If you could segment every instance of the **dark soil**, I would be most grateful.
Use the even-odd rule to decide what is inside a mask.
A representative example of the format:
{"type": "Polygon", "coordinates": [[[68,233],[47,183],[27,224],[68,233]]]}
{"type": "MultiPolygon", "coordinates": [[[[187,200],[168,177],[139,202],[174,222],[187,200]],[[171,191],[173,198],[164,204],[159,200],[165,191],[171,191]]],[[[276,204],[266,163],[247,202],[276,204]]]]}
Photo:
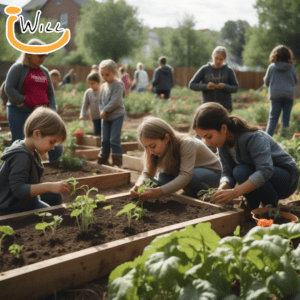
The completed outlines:
{"type": "MultiPolygon", "coordinates": [[[[211,215],[222,212],[222,209],[212,208],[205,208],[198,206],[186,205],[173,200],[169,197],[165,196],[158,199],[151,200],[144,203],[144,208],[148,209],[148,216],[144,217],[138,221],[132,218],[130,229],[128,226],[128,220],[126,214],[116,217],[116,213],[122,209],[127,204],[131,202],[137,202],[130,198],[122,200],[114,200],[103,203],[99,203],[95,213],[96,221],[88,232],[79,232],[75,217],[70,217],[71,209],[61,209],[53,211],[52,214],[62,216],[63,220],[57,229],[54,237],[50,228],[46,228],[46,237],[42,231],[35,229],[36,224],[42,222],[42,218],[35,215],[25,218],[16,220],[0,221],[0,225],[9,225],[14,229],[15,233],[11,236],[5,236],[2,242],[2,254],[0,258],[0,271],[5,271],[34,263],[102,244],[117,240],[140,233],[198,218],[211,215]],[[20,259],[15,259],[13,255],[9,253],[8,249],[11,244],[17,244],[24,247],[22,251],[20,259]],[[112,204],[112,217],[110,217],[110,212],[100,208],[112,204]]],[[[52,222],[52,217],[46,217],[45,222],[52,222]]]]}
{"type": "Polygon", "coordinates": [[[117,172],[117,169],[116,171],[112,170],[108,170],[108,169],[98,164],[89,163],[85,163],[81,166],[61,167],[58,166],[58,163],[50,163],[45,165],[45,169],[42,178],[42,182],[54,182],[64,180],[66,180],[71,177],[78,178],[92,176],[96,176],[92,173],[96,173],[97,175],[113,173],[117,172]]]}
{"type": "Polygon", "coordinates": [[[290,220],[285,218],[286,217],[280,216],[278,216],[274,221],[274,216],[270,217],[268,213],[264,213],[260,214],[254,216],[258,219],[262,219],[273,220],[273,224],[279,224],[277,225],[285,224],[290,222],[290,220]]]}

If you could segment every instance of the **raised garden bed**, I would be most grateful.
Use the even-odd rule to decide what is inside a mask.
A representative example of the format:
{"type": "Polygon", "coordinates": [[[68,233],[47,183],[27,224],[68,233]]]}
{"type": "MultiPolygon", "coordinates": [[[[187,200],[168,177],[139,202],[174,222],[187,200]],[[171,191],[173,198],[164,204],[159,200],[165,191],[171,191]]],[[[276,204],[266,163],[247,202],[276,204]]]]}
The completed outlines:
{"type": "Polygon", "coordinates": [[[143,171],[144,167],[144,163],[143,162],[142,157],[144,154],[144,152],[142,151],[137,152],[133,151],[131,152],[127,152],[127,153],[123,155],[123,168],[125,168],[138,171],[143,171]]]}
{"type": "MultiPolygon", "coordinates": [[[[75,177],[78,182],[77,186],[88,185],[90,189],[91,187],[95,187],[100,190],[101,189],[115,187],[130,183],[130,172],[122,169],[104,165],[100,165],[89,162],[85,162],[82,167],[76,167],[58,168],[56,163],[44,163],[45,170],[41,180],[44,182],[54,182],[62,180],[66,180],[71,177],[75,177]],[[94,172],[97,175],[93,175],[94,172]]],[[[83,190],[78,190],[76,194],[82,194],[83,190]]],[[[66,202],[65,197],[64,198],[64,202],[66,202]]]]}
{"type": "MultiPolygon", "coordinates": [[[[55,238],[52,238],[49,231],[46,236],[41,232],[34,231],[29,234],[29,227],[34,227],[41,218],[36,216],[31,212],[22,213],[8,216],[0,217],[0,225],[11,225],[15,231],[14,236],[6,236],[2,243],[1,269],[0,280],[1,298],[6,299],[32,299],[45,296],[60,290],[76,286],[108,274],[118,265],[126,261],[130,261],[141,254],[143,250],[156,236],[191,225],[195,225],[201,222],[210,222],[213,228],[221,237],[233,232],[237,225],[243,225],[243,210],[227,211],[221,210],[218,206],[207,203],[203,203],[192,198],[176,194],[151,201],[145,202],[144,207],[148,209],[150,215],[137,222],[133,221],[129,230],[125,216],[115,217],[111,220],[108,212],[101,209],[107,202],[98,204],[99,217],[91,230],[86,234],[79,233],[74,219],[70,218],[64,205],[38,210],[39,212],[50,211],[54,214],[63,215],[63,222],[59,225],[55,238]],[[11,254],[7,253],[7,247],[13,243],[24,244],[23,261],[13,259],[11,254]],[[11,263],[18,268],[4,272],[3,262],[8,263],[8,268],[12,268],[11,263]],[[112,235],[118,232],[124,236],[117,236],[117,240],[113,241],[112,235]],[[44,260],[36,263],[35,259],[42,256],[44,260]],[[179,220],[179,215],[185,215],[185,221],[179,220]],[[206,216],[200,214],[209,207],[206,216]],[[48,250],[43,249],[44,245],[51,245],[48,250]],[[70,246],[72,253],[66,254],[70,246]],[[174,212],[170,212],[174,208],[178,209],[174,212]],[[166,207],[168,201],[170,206],[166,207]]],[[[117,200],[123,205],[128,201],[129,193],[106,197],[117,211],[117,200]]]]}
{"type": "MultiPolygon", "coordinates": [[[[89,160],[93,160],[97,159],[101,149],[89,146],[79,146],[74,152],[74,157],[85,158],[89,160]]],[[[140,147],[138,142],[123,142],[125,143],[121,143],[123,153],[125,153],[129,151],[133,151],[139,149],[139,147],[140,147]]]]}
{"type": "Polygon", "coordinates": [[[9,130],[9,125],[8,121],[0,121],[0,131],[5,131],[9,130]]]}

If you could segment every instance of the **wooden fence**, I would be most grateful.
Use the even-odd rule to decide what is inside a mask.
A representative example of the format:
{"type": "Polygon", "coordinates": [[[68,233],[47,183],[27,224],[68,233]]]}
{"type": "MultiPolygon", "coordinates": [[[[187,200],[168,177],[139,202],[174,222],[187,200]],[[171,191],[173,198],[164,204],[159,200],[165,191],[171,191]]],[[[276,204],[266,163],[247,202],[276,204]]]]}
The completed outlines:
{"type": "MultiPolygon", "coordinates": [[[[235,71],[236,76],[239,83],[239,88],[249,89],[253,89],[255,90],[259,88],[263,85],[263,77],[265,76],[265,72],[245,72],[235,71]]],[[[49,65],[44,65],[50,70],[56,69],[60,72],[62,77],[67,74],[70,69],[73,69],[76,74],[76,82],[85,82],[86,78],[92,68],[89,66],[49,65]]],[[[174,68],[173,76],[174,78],[174,86],[178,85],[182,87],[187,86],[189,82],[196,72],[197,72],[198,68],[186,68],[180,67],[178,68],[174,68]]],[[[0,61],[0,86],[4,79],[9,69],[13,62],[7,61],[0,61]]],[[[153,77],[154,69],[144,69],[147,71],[150,81],[153,77]]],[[[135,70],[136,69],[128,68],[128,73],[133,80],[133,75],[135,70]]],[[[297,90],[297,95],[300,95],[300,83],[298,83],[297,90]]],[[[300,79],[300,72],[298,72],[298,76],[300,79]]]]}

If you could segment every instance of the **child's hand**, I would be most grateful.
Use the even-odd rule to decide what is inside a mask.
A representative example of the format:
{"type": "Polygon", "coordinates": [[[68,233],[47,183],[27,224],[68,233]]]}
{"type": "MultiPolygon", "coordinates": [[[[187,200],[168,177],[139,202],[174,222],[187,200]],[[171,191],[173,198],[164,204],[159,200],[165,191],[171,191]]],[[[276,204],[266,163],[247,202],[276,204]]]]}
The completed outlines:
{"type": "Polygon", "coordinates": [[[207,85],[207,89],[212,90],[214,90],[216,88],[216,84],[212,83],[214,82],[209,82],[207,85]]]}
{"type": "Polygon", "coordinates": [[[225,85],[224,83],[220,83],[215,87],[218,89],[223,89],[225,85]]]}
{"type": "Polygon", "coordinates": [[[107,120],[106,112],[105,111],[101,111],[100,116],[104,121],[108,121],[107,120]]]}
{"type": "Polygon", "coordinates": [[[69,184],[63,181],[58,182],[49,183],[50,185],[50,192],[57,194],[68,193],[66,194],[71,194],[71,188],[69,184]]]}
{"type": "Polygon", "coordinates": [[[130,191],[130,196],[131,198],[135,198],[139,197],[139,194],[137,193],[139,186],[134,186],[130,191]]]}

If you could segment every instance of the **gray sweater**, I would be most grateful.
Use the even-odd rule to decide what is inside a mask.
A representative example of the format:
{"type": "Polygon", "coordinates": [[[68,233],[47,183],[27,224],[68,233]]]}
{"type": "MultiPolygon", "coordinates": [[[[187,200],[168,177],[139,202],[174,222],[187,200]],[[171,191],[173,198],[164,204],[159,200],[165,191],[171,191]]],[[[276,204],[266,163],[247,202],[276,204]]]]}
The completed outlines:
{"type": "Polygon", "coordinates": [[[292,64],[285,62],[276,62],[271,64],[270,64],[267,70],[266,74],[264,78],[264,82],[267,87],[269,87],[269,99],[271,100],[282,97],[290,99],[294,99],[295,86],[296,86],[298,79],[296,71],[292,64]]]}
{"type": "Polygon", "coordinates": [[[1,157],[2,163],[0,166],[0,210],[5,209],[15,204],[19,201],[30,199],[30,192],[31,184],[38,184],[43,173],[44,167],[37,152],[35,150],[34,157],[27,148],[22,140],[16,140],[11,146],[5,149],[1,157]]]}
{"type": "Polygon", "coordinates": [[[165,65],[155,69],[155,70],[153,78],[152,85],[155,86],[156,90],[171,90],[171,89],[173,86],[173,73],[171,68],[165,65]]]}
{"type": "Polygon", "coordinates": [[[83,103],[81,108],[80,117],[82,116],[83,117],[85,116],[88,109],[89,107],[90,109],[90,115],[92,120],[100,119],[99,102],[100,91],[95,91],[91,88],[90,88],[88,89],[87,89],[83,97],[83,103]]]}
{"type": "MultiPolygon", "coordinates": [[[[17,62],[17,63],[13,64],[9,70],[7,75],[5,87],[5,91],[9,99],[7,103],[8,106],[12,105],[13,106],[19,105],[24,103],[25,95],[21,94],[23,83],[29,71],[30,67],[17,62]]],[[[54,89],[51,81],[50,76],[48,69],[41,65],[39,68],[47,78],[49,83],[48,87],[47,92],[49,103],[48,107],[56,110],[56,106],[54,89]]]]}
{"type": "Polygon", "coordinates": [[[112,120],[124,115],[125,113],[125,108],[123,100],[124,89],[124,85],[122,81],[117,80],[110,84],[106,83],[102,84],[100,89],[99,108],[100,112],[105,110],[108,121],[112,120]]]}
{"type": "Polygon", "coordinates": [[[226,63],[220,68],[213,68],[209,62],[208,64],[201,67],[196,73],[191,80],[189,84],[189,88],[195,91],[203,91],[203,103],[210,102],[216,102],[222,104],[226,109],[232,110],[232,102],[231,93],[236,93],[238,89],[238,83],[234,72],[226,63]],[[220,83],[224,83],[225,85],[223,89],[217,89],[211,90],[207,89],[207,85],[210,81],[216,84],[220,83]]]}
{"type": "MultiPolygon", "coordinates": [[[[189,137],[184,137],[180,142],[180,163],[179,172],[176,178],[165,185],[161,186],[161,188],[164,194],[168,194],[173,193],[185,187],[191,180],[193,176],[194,168],[198,167],[201,168],[206,168],[218,173],[221,174],[221,170],[222,171],[220,162],[211,150],[200,140],[195,138],[189,137]]],[[[146,179],[150,178],[145,164],[144,170],[137,182],[136,185],[141,185],[146,179]]]]}

